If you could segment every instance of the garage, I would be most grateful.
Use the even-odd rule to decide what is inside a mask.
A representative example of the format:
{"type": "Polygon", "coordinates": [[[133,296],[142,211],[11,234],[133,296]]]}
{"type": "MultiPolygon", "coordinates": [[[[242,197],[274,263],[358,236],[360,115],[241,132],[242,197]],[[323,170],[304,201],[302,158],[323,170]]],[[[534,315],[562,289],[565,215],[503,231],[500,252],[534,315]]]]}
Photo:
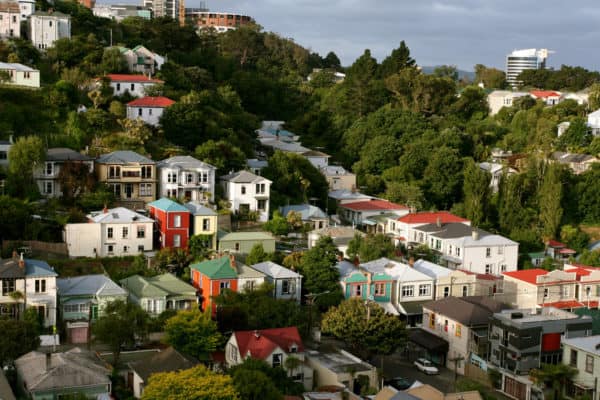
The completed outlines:
{"type": "Polygon", "coordinates": [[[77,322],[73,323],[67,323],[67,336],[68,342],[74,344],[78,344],[87,343],[88,340],[89,326],[87,322],[77,322]]]}

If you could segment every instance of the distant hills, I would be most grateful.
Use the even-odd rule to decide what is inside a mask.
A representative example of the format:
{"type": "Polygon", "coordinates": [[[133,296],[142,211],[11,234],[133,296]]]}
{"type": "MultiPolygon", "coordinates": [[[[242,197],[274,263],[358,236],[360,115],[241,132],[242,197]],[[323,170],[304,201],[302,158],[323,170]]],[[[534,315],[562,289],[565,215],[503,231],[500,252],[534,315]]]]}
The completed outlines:
{"type": "MultiPolygon", "coordinates": [[[[465,78],[471,81],[475,78],[475,72],[473,71],[467,71],[458,69],[458,74],[459,80],[465,78]]],[[[421,68],[424,74],[432,74],[437,66],[422,66],[421,68]]]]}

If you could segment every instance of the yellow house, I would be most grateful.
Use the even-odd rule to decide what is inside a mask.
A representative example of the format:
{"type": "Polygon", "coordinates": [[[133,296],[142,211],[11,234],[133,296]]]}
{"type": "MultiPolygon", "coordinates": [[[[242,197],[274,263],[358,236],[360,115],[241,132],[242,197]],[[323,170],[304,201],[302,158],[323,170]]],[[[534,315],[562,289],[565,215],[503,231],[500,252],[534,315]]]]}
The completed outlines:
{"type": "Polygon", "coordinates": [[[205,235],[210,236],[210,248],[216,251],[217,247],[218,215],[214,210],[199,203],[195,202],[189,202],[183,205],[190,211],[192,220],[190,221],[191,235],[205,235]]]}
{"type": "Polygon", "coordinates": [[[148,158],[132,151],[116,151],[111,153],[100,156],[96,163],[96,172],[99,182],[106,183],[113,191],[117,200],[120,204],[130,208],[144,208],[145,204],[154,201],[156,197],[156,184],[157,182],[155,162],[148,158]]]}

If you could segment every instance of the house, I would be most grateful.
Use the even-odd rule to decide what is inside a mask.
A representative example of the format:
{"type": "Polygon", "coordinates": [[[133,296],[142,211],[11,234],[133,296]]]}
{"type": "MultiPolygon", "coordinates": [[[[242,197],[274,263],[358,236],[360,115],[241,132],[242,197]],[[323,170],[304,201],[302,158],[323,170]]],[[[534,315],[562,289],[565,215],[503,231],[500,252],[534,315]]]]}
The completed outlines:
{"type": "Polygon", "coordinates": [[[565,100],[572,100],[576,101],[578,105],[584,105],[588,104],[589,100],[589,89],[583,89],[583,90],[576,92],[572,92],[564,93],[562,97],[564,101],[565,100]]]}
{"type": "Polygon", "coordinates": [[[563,353],[562,360],[563,364],[571,366],[577,370],[576,376],[568,380],[566,387],[564,387],[565,393],[569,398],[585,398],[586,396],[591,399],[597,398],[597,383],[600,378],[600,336],[590,336],[586,337],[582,337],[563,339],[562,342],[563,353]]]}
{"type": "Polygon", "coordinates": [[[230,233],[220,232],[218,239],[218,250],[221,252],[226,252],[246,254],[250,253],[251,249],[257,244],[261,244],[266,253],[273,253],[275,250],[275,238],[268,233],[259,231],[257,232],[234,232],[230,233]]]}
{"type": "Polygon", "coordinates": [[[300,304],[301,299],[302,285],[302,276],[296,272],[270,261],[267,261],[252,265],[249,267],[258,271],[265,275],[265,281],[268,282],[274,286],[274,296],[276,299],[287,300],[293,300],[300,304]]]}
{"type": "Polygon", "coordinates": [[[351,191],[356,189],[356,175],[348,171],[341,166],[328,165],[320,169],[321,172],[325,177],[328,183],[330,190],[346,190],[351,191]]]}
{"type": "Polygon", "coordinates": [[[563,152],[554,152],[551,156],[551,160],[558,163],[568,166],[572,170],[574,174],[579,174],[583,173],[589,169],[592,164],[600,162],[598,158],[588,154],[579,154],[563,152]]]}
{"type": "Polygon", "coordinates": [[[19,257],[15,251],[12,258],[0,260],[0,279],[2,283],[2,292],[0,298],[0,315],[9,318],[20,318],[25,309],[32,308],[36,310],[45,327],[56,325],[56,313],[57,297],[56,278],[58,274],[45,261],[32,259],[24,259],[22,253],[19,257]]]}
{"type": "Polygon", "coordinates": [[[495,90],[488,94],[487,99],[488,104],[490,109],[490,115],[494,115],[498,113],[503,107],[512,107],[515,100],[521,97],[528,96],[528,93],[524,92],[515,92],[503,90],[495,90]]]}
{"type": "MultiPolygon", "coordinates": [[[[0,71],[5,71],[8,75],[8,80],[1,82],[4,84],[35,88],[40,88],[40,74],[39,70],[17,63],[10,63],[0,62],[0,71]]],[[[0,6],[5,3],[0,2],[0,6]]]]}
{"type": "Polygon", "coordinates": [[[248,357],[264,361],[270,366],[283,368],[294,381],[301,382],[307,390],[313,387],[313,370],[305,364],[304,346],[297,328],[293,327],[278,328],[247,331],[234,331],[225,346],[225,358],[227,367],[232,367],[241,364],[248,357]],[[286,361],[292,357],[298,360],[298,365],[290,370],[286,361]]]}
{"type": "Polygon", "coordinates": [[[484,400],[478,390],[462,392],[450,393],[445,394],[432,386],[428,384],[424,384],[407,389],[406,393],[420,400],[484,400]]]}
{"type": "Polygon", "coordinates": [[[484,296],[469,296],[465,297],[447,297],[423,304],[423,324],[421,329],[428,333],[439,337],[449,343],[447,355],[441,360],[436,361],[464,376],[466,364],[470,362],[472,354],[483,360],[487,359],[488,331],[489,320],[493,314],[509,308],[507,305],[484,296]]]}
{"type": "Polygon", "coordinates": [[[129,363],[130,371],[128,374],[128,382],[131,382],[131,387],[134,398],[138,399],[142,397],[145,386],[148,384],[148,380],[153,374],[165,372],[175,372],[191,368],[197,365],[198,361],[191,358],[180,353],[172,347],[168,347],[152,356],[135,362],[129,363]]]}
{"type": "Polygon", "coordinates": [[[111,19],[120,22],[126,18],[133,17],[137,17],[150,20],[152,16],[152,12],[150,8],[141,5],[129,4],[96,4],[93,8],[93,14],[99,17],[111,19]]]}
{"type": "Polygon", "coordinates": [[[105,76],[109,83],[110,86],[113,90],[113,96],[121,96],[128,92],[131,96],[138,97],[145,97],[145,90],[155,85],[165,83],[161,80],[152,78],[145,75],[137,74],[109,74],[105,76]]]}
{"type": "Polygon", "coordinates": [[[513,303],[516,307],[524,309],[535,309],[539,307],[548,307],[550,306],[561,309],[570,309],[583,307],[578,298],[579,294],[577,288],[577,273],[558,270],[549,271],[537,268],[533,269],[514,271],[504,273],[504,299],[513,303]],[[508,296],[512,293],[512,297],[508,296]]]}
{"type": "Polygon", "coordinates": [[[588,316],[581,316],[551,307],[547,307],[539,310],[505,310],[493,315],[490,323],[489,334],[490,348],[488,366],[497,370],[501,375],[500,390],[512,398],[526,400],[541,398],[541,394],[527,375],[531,369],[539,368],[540,363],[553,364],[559,364],[563,356],[563,352],[561,348],[561,340],[580,337],[590,336],[592,328],[592,319],[588,316]]]}
{"type": "MultiPolygon", "coordinates": [[[[487,296],[492,297],[503,292],[503,281],[502,276],[487,274],[481,274],[460,270],[451,270],[450,274],[436,277],[435,299],[438,299],[450,296],[460,297],[473,296],[487,296]]],[[[419,263],[420,260],[414,263],[419,263]]]]}
{"type": "Polygon", "coordinates": [[[375,388],[379,387],[377,368],[346,351],[342,350],[318,351],[310,350],[305,353],[305,358],[307,365],[315,371],[315,380],[313,384],[314,387],[336,386],[347,387],[351,392],[360,393],[360,383],[363,379],[368,381],[368,387],[375,388]]]}
{"type": "Polygon", "coordinates": [[[533,90],[529,92],[532,98],[542,100],[547,106],[551,106],[559,104],[562,100],[562,93],[556,91],[544,90],[533,90]]]}
{"type": "Polygon", "coordinates": [[[435,223],[413,227],[413,234],[417,239],[416,244],[424,244],[437,253],[441,264],[449,268],[484,274],[499,275],[505,271],[517,271],[518,251],[519,244],[507,238],[461,223],[451,223],[447,224],[435,223]]]}
{"type": "Polygon", "coordinates": [[[315,246],[316,242],[322,237],[328,236],[331,237],[339,252],[345,257],[349,257],[347,251],[349,242],[357,235],[364,236],[365,234],[357,229],[349,226],[329,226],[329,227],[311,231],[308,234],[308,248],[310,249],[315,246]]]}
{"type": "Polygon", "coordinates": [[[198,289],[200,306],[203,311],[210,307],[213,315],[216,315],[217,309],[212,299],[220,294],[225,290],[231,290],[235,292],[247,290],[251,290],[256,287],[265,282],[265,275],[257,270],[255,270],[237,261],[233,255],[226,255],[214,259],[201,262],[190,265],[190,276],[193,286],[198,289]]]}
{"type": "Polygon", "coordinates": [[[157,70],[160,70],[165,61],[165,57],[159,55],[149,50],[141,44],[131,49],[122,47],[119,48],[119,49],[128,66],[128,70],[132,73],[137,73],[150,76],[155,74],[157,70]]]}
{"type": "Polygon", "coordinates": [[[311,230],[322,229],[328,227],[329,218],[321,209],[315,206],[308,204],[302,204],[298,205],[291,205],[280,207],[279,210],[283,217],[287,218],[287,217],[290,212],[295,212],[299,214],[301,218],[302,223],[311,227],[311,230]]]}
{"type": "Polygon", "coordinates": [[[570,258],[575,256],[576,251],[567,247],[567,245],[561,242],[555,240],[549,239],[551,240],[546,241],[545,256],[550,257],[555,260],[566,262],[570,258]]]}
{"type": "MultiPolygon", "coordinates": [[[[94,160],[93,158],[68,148],[51,148],[47,150],[44,163],[34,170],[33,174],[39,190],[42,195],[49,198],[55,198],[62,197],[61,176],[60,172],[63,167],[80,167],[86,170],[90,174],[90,178],[93,178],[94,166],[94,160]]],[[[85,188],[78,188],[82,192],[85,188]]]]}
{"type": "Polygon", "coordinates": [[[67,351],[55,353],[45,353],[34,351],[28,353],[15,360],[15,366],[17,377],[18,387],[23,389],[27,397],[33,400],[39,400],[64,398],[75,393],[80,393],[87,398],[102,399],[110,398],[111,388],[110,371],[106,366],[94,353],[84,351],[77,347],[67,351]]]}
{"type": "Polygon", "coordinates": [[[376,199],[369,199],[371,200],[342,203],[343,204],[338,204],[337,212],[341,220],[356,225],[374,225],[374,223],[366,222],[367,218],[386,213],[396,214],[399,217],[403,216],[409,213],[409,208],[406,206],[393,203],[386,200],[376,199]]]}
{"type": "Polygon", "coordinates": [[[114,193],[118,202],[134,209],[143,209],[145,204],[154,201],[156,197],[156,187],[157,179],[155,162],[148,158],[132,151],[117,151],[100,156],[96,161],[96,173],[99,182],[107,184],[114,193]]]}
{"type": "Polygon", "coordinates": [[[300,154],[303,156],[316,168],[320,170],[328,166],[328,161],[331,156],[325,153],[319,151],[313,150],[309,150],[300,154]]]}
{"type": "Polygon", "coordinates": [[[218,218],[218,214],[214,210],[196,202],[193,201],[183,204],[189,211],[191,215],[190,230],[190,235],[194,236],[199,235],[205,239],[207,244],[206,247],[213,250],[217,249],[218,218]]]}
{"type": "Polygon", "coordinates": [[[147,124],[154,126],[158,126],[165,109],[176,102],[164,96],[151,97],[153,96],[144,96],[127,103],[126,112],[127,118],[131,120],[141,119],[143,121],[147,124]]]}
{"type": "Polygon", "coordinates": [[[87,343],[90,336],[90,323],[94,322],[98,317],[102,315],[102,311],[106,304],[119,299],[125,301],[127,300],[127,292],[105,275],[86,275],[81,276],[58,279],[56,281],[58,291],[59,305],[63,321],[67,324],[65,327],[68,343],[87,343]]]}
{"type": "Polygon", "coordinates": [[[166,310],[189,310],[196,306],[198,302],[195,288],[169,273],[165,273],[154,277],[143,277],[139,275],[134,275],[120,281],[121,286],[128,292],[130,300],[139,305],[152,316],[157,316],[166,310]]]}
{"type": "Polygon", "coordinates": [[[36,11],[29,16],[30,35],[29,37],[34,47],[40,50],[44,50],[53,46],[55,41],[61,39],[65,38],[69,39],[71,36],[71,19],[69,15],[50,10],[48,11],[36,11]]]}
{"type": "Polygon", "coordinates": [[[153,239],[152,235],[154,220],[122,207],[112,208],[88,214],[88,223],[70,223],[65,225],[65,239],[70,257],[100,257],[133,255],[153,250],[153,239]]]}
{"type": "Polygon", "coordinates": [[[487,162],[479,163],[479,168],[484,171],[488,172],[491,176],[490,185],[491,188],[494,193],[498,192],[500,180],[503,175],[509,176],[518,173],[515,169],[511,168],[499,163],[487,162]]]}
{"type": "Polygon", "coordinates": [[[425,241],[423,232],[418,232],[413,228],[420,226],[430,224],[436,224],[440,226],[444,224],[455,223],[459,223],[470,226],[470,221],[464,218],[455,215],[447,211],[439,211],[437,212],[422,212],[410,213],[401,217],[388,220],[388,226],[387,231],[394,234],[394,240],[396,244],[401,243],[407,244],[414,243],[419,244],[425,241]]]}
{"type": "Polygon", "coordinates": [[[0,2],[0,39],[20,38],[21,28],[20,30],[21,13],[18,1],[6,1],[0,2]]]}
{"type": "Polygon", "coordinates": [[[179,199],[186,199],[191,201],[202,202],[210,201],[212,203],[215,199],[215,181],[216,167],[198,160],[190,156],[175,156],[170,158],[162,160],[157,163],[157,167],[159,178],[159,195],[162,197],[171,197],[179,199]]]}
{"type": "Polygon", "coordinates": [[[21,12],[21,20],[23,21],[28,19],[35,11],[35,1],[33,0],[18,0],[19,7],[21,12]]]}
{"type": "Polygon", "coordinates": [[[10,149],[14,143],[13,140],[13,136],[11,135],[8,140],[0,140],[0,167],[7,169],[9,165],[9,155],[10,149]]]}
{"type": "Polygon", "coordinates": [[[600,134],[600,109],[599,109],[587,115],[587,124],[590,129],[591,129],[591,133],[595,136],[599,136],[600,134]]]}
{"type": "Polygon", "coordinates": [[[159,240],[161,248],[187,248],[189,237],[191,213],[186,207],[167,198],[162,198],[148,204],[150,215],[155,221],[158,230],[159,240]]]}
{"type": "Polygon", "coordinates": [[[263,177],[252,174],[251,172],[242,170],[237,172],[222,176],[220,177],[224,191],[224,196],[230,201],[230,208],[234,213],[242,215],[247,215],[252,212],[257,212],[257,221],[264,222],[268,221],[269,215],[269,207],[270,187],[271,181],[263,177]]]}
{"type": "Polygon", "coordinates": [[[259,176],[262,174],[262,170],[268,166],[268,162],[267,160],[255,159],[247,159],[246,161],[246,165],[248,169],[249,170],[254,174],[259,176]]]}
{"type": "Polygon", "coordinates": [[[366,201],[376,199],[375,197],[363,194],[355,190],[349,189],[337,189],[328,191],[328,198],[335,202],[336,207],[342,204],[362,201],[366,201]]]}

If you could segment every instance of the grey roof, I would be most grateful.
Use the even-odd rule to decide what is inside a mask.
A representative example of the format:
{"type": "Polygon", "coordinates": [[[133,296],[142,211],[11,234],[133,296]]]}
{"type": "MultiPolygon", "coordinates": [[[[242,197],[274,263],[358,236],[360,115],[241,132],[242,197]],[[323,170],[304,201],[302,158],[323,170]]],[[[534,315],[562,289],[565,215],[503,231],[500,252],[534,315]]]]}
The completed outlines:
{"type": "Polygon", "coordinates": [[[240,171],[236,172],[226,175],[220,177],[221,180],[228,181],[234,183],[251,183],[259,181],[264,181],[271,182],[271,181],[263,177],[254,174],[250,172],[245,170],[240,171]]]}
{"type": "Polygon", "coordinates": [[[152,374],[162,372],[173,372],[192,368],[199,363],[195,360],[180,353],[170,346],[168,348],[149,358],[146,358],[130,364],[131,369],[141,378],[143,382],[147,383],[148,379],[152,374]]]}
{"type": "Polygon", "coordinates": [[[356,372],[370,371],[375,370],[375,367],[345,351],[322,352],[311,350],[305,353],[305,357],[309,357],[311,361],[318,362],[326,368],[336,373],[346,373],[350,368],[356,372]]]}
{"type": "Polygon", "coordinates": [[[281,140],[266,140],[262,142],[263,146],[271,147],[274,149],[286,152],[298,153],[301,154],[310,150],[309,148],[303,147],[300,143],[296,142],[288,142],[281,140]]]}
{"type": "Polygon", "coordinates": [[[185,170],[208,169],[216,170],[216,167],[190,156],[175,156],[170,158],[159,161],[156,165],[160,168],[179,168],[185,170]]]}
{"type": "Polygon", "coordinates": [[[107,376],[111,373],[93,353],[85,352],[77,347],[65,352],[51,354],[51,364],[48,370],[46,366],[46,354],[35,351],[26,354],[15,361],[17,372],[30,392],[34,391],[53,390],[64,388],[75,388],[96,385],[107,385],[111,382],[107,376]]]}
{"type": "Polygon", "coordinates": [[[480,229],[469,226],[462,223],[453,223],[443,224],[439,226],[435,223],[431,223],[429,224],[421,225],[414,228],[415,230],[432,233],[436,238],[457,238],[467,236],[471,236],[473,231],[476,230],[479,234],[480,238],[484,236],[489,234],[489,233],[480,229]]]}
{"type": "Polygon", "coordinates": [[[13,70],[25,72],[35,72],[39,70],[37,70],[25,65],[18,63],[10,63],[0,62],[0,70],[13,70]]]}
{"type": "Polygon", "coordinates": [[[97,160],[98,163],[113,164],[128,164],[132,163],[139,164],[137,163],[148,164],[155,164],[155,162],[148,158],[135,152],[127,150],[123,150],[101,155],[97,160]]]}
{"type": "Polygon", "coordinates": [[[394,261],[384,257],[370,261],[366,263],[361,263],[359,267],[372,273],[383,273],[401,281],[401,282],[420,281],[432,281],[431,277],[421,272],[420,272],[406,264],[395,261],[394,261]]]}
{"type": "Polygon", "coordinates": [[[93,158],[68,148],[52,148],[47,150],[46,157],[46,161],[89,161],[93,160],[93,158]]]}
{"type": "Polygon", "coordinates": [[[257,270],[266,275],[275,279],[301,278],[302,276],[296,272],[270,261],[260,263],[249,266],[253,269],[257,270]]]}
{"type": "Polygon", "coordinates": [[[336,176],[353,175],[352,173],[346,170],[345,169],[345,168],[341,166],[330,165],[325,167],[321,168],[321,172],[326,176],[336,176]]]}
{"type": "Polygon", "coordinates": [[[468,297],[448,297],[426,303],[422,306],[439,314],[459,322],[466,326],[488,325],[490,319],[493,314],[509,308],[507,305],[482,296],[472,296],[468,297]]]}
{"type": "Polygon", "coordinates": [[[450,269],[428,261],[427,260],[419,259],[413,265],[414,269],[436,279],[442,277],[450,275],[454,271],[450,269]]]}
{"type": "Polygon", "coordinates": [[[70,19],[70,15],[55,11],[50,12],[48,11],[35,11],[31,16],[48,17],[65,18],[70,19]]]}
{"type": "Polygon", "coordinates": [[[256,269],[254,269],[244,264],[237,262],[236,263],[236,268],[238,276],[238,278],[245,279],[259,278],[264,280],[265,276],[265,274],[260,271],[256,269]]]}
{"type": "Polygon", "coordinates": [[[142,222],[153,222],[153,220],[141,214],[135,212],[123,207],[119,207],[115,208],[106,210],[106,212],[102,211],[94,212],[86,216],[95,223],[119,223],[142,222]]]}
{"type": "Polygon", "coordinates": [[[266,160],[252,159],[248,159],[247,158],[246,163],[249,168],[258,169],[260,169],[264,168],[268,166],[268,161],[266,160]]]}
{"type": "Polygon", "coordinates": [[[347,238],[351,239],[357,234],[364,236],[364,233],[350,226],[330,226],[328,227],[312,231],[311,234],[317,234],[320,236],[329,236],[334,239],[339,238],[347,238]]]}
{"type": "Polygon", "coordinates": [[[357,267],[352,263],[348,261],[344,260],[338,262],[334,267],[339,270],[340,273],[340,277],[343,278],[350,275],[353,271],[358,271],[357,267]]]}
{"type": "Polygon", "coordinates": [[[59,295],[64,296],[90,295],[105,296],[126,296],[127,292],[105,275],[98,274],[96,275],[86,275],[82,276],[57,279],[57,286],[59,295]]]}
{"type": "Polygon", "coordinates": [[[588,161],[592,161],[596,159],[594,156],[587,154],[580,154],[561,152],[555,152],[551,155],[553,159],[561,163],[579,163],[588,161]]]}
{"type": "Polygon", "coordinates": [[[31,259],[25,259],[26,273],[26,277],[37,277],[35,276],[44,277],[54,277],[59,276],[54,270],[46,261],[31,259]]]}
{"type": "Polygon", "coordinates": [[[292,211],[300,213],[302,221],[308,221],[314,219],[326,219],[327,215],[318,207],[308,204],[302,204],[298,205],[291,205],[280,207],[281,214],[285,217],[292,211]]]}
{"type": "Polygon", "coordinates": [[[187,208],[193,215],[204,216],[214,216],[218,215],[214,210],[199,203],[195,202],[189,202],[182,205],[187,208]]]}
{"type": "Polygon", "coordinates": [[[325,153],[318,151],[309,149],[309,150],[302,153],[303,156],[306,157],[315,157],[330,158],[331,156],[325,153]]]}
{"type": "Polygon", "coordinates": [[[594,336],[571,338],[566,338],[562,339],[562,344],[577,348],[588,353],[596,355],[600,355],[600,335],[594,335],[594,336]]]}
{"type": "Polygon", "coordinates": [[[344,200],[363,200],[374,199],[375,197],[360,193],[361,192],[354,192],[349,190],[343,189],[339,189],[337,190],[333,190],[328,192],[328,197],[341,201],[344,200]]]}

